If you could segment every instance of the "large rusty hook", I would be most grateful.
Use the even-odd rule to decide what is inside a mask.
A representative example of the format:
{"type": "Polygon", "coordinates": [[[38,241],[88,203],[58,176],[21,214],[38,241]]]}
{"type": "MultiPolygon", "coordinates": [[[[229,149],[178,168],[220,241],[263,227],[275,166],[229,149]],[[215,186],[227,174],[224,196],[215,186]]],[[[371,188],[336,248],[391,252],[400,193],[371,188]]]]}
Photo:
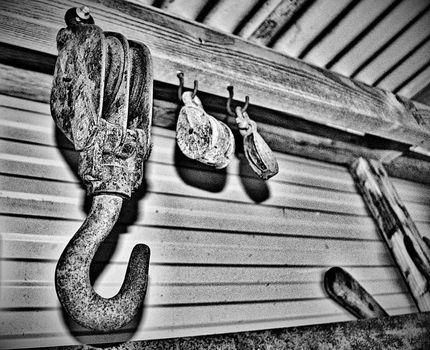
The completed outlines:
{"type": "Polygon", "coordinates": [[[90,265],[99,246],[110,233],[118,218],[124,199],[140,186],[143,176],[143,164],[151,152],[150,130],[152,115],[152,62],[149,50],[141,43],[129,41],[121,34],[103,31],[95,25],[86,8],[68,10],[66,17],[67,28],[61,29],[57,36],[58,55],[51,94],[51,113],[59,129],[66,135],[80,155],[79,174],[86,185],[88,194],[93,196],[93,203],[87,218],[68,244],[58,262],[55,275],[56,290],[60,301],[64,308],[75,321],[88,328],[103,331],[112,331],[120,328],[132,320],[141,306],[146,293],[150,250],[145,244],[137,244],[132,251],[124,281],[118,294],[112,298],[103,298],[92,289],[89,276],[90,265]]]}
{"type": "Polygon", "coordinates": [[[117,329],[130,322],[137,313],[144,299],[147,287],[149,259],[150,254],[149,247],[143,244],[136,245],[132,251],[125,278],[120,290],[114,297],[107,299],[102,297],[95,292],[90,284],[89,273],[91,263],[98,248],[111,231],[119,215],[123,200],[120,196],[113,195],[99,195],[94,197],[91,209],[85,221],[64,250],[57,264],[55,279],[57,293],[61,303],[74,320],[88,328],[104,331],[109,331],[117,329]]]}

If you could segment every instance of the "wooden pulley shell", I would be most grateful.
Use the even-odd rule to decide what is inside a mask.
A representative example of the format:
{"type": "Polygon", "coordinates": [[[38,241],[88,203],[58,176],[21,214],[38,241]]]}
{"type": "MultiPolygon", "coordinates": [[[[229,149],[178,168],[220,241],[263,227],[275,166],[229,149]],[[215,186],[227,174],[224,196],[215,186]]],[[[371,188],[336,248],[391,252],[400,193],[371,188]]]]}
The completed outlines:
{"type": "Polygon", "coordinates": [[[51,113],[58,127],[74,145],[76,150],[80,151],[89,146],[92,141],[101,117],[105,75],[106,41],[102,30],[94,25],[81,25],[61,29],[57,36],[58,57],[56,63],[50,101],[51,113]]]}
{"type": "Polygon", "coordinates": [[[245,155],[253,171],[262,179],[266,180],[277,174],[279,170],[278,164],[273,152],[258,132],[257,129],[256,123],[250,119],[246,111],[243,111],[239,105],[236,109],[236,120],[240,132],[243,137],[243,146],[245,155]]]}
{"type": "Polygon", "coordinates": [[[348,273],[340,267],[332,267],[325,273],[324,280],[324,286],[326,291],[330,297],[358,318],[361,319],[389,316],[386,312],[370,294],[348,273]]]}
{"type": "Polygon", "coordinates": [[[203,108],[201,101],[197,96],[192,97],[192,92],[187,91],[182,94],[182,98],[184,105],[179,114],[176,131],[176,136],[178,145],[182,152],[188,157],[219,169],[226,167],[230,162],[233,156],[235,149],[235,144],[234,137],[228,126],[206,113],[203,108]]]}

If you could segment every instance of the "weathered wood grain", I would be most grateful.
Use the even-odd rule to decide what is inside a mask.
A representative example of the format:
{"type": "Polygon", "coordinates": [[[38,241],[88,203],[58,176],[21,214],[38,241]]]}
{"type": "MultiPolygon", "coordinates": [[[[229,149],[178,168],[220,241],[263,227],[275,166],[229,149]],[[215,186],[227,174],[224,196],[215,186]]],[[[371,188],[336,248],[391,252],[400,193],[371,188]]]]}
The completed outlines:
{"type": "Polygon", "coordinates": [[[388,177],[382,165],[375,161],[367,161],[360,157],[351,165],[351,171],[362,194],[383,236],[402,272],[410,288],[418,307],[422,311],[430,311],[430,292],[429,288],[430,276],[430,250],[428,238],[420,234],[415,224],[388,177]]]}
{"type": "MultiPolygon", "coordinates": [[[[337,164],[348,165],[358,157],[385,160],[393,154],[398,158],[392,159],[386,170],[393,176],[425,183],[430,183],[430,162],[426,156],[415,157],[413,152],[406,156],[399,155],[408,150],[408,146],[382,139],[349,134],[329,127],[319,128],[319,134],[313,133],[314,124],[306,123],[298,123],[296,119],[290,123],[284,123],[281,127],[271,124],[284,115],[268,110],[251,106],[249,112],[252,117],[258,117],[258,129],[264,139],[273,150],[280,152],[298,155],[337,164]],[[270,123],[261,123],[265,120],[270,123]],[[300,130],[291,129],[296,127],[300,130]]],[[[0,64],[0,93],[47,103],[52,85],[52,75],[0,64]]],[[[180,107],[179,102],[175,100],[175,89],[157,85],[155,87],[154,112],[153,125],[174,130],[180,107]],[[164,100],[170,97],[170,101],[164,100]]],[[[225,120],[226,116],[221,110],[225,104],[224,100],[205,94],[202,99],[205,107],[210,114],[221,120],[225,120]]],[[[230,118],[228,122],[229,126],[236,129],[234,118],[230,118]]]]}
{"type": "MultiPolygon", "coordinates": [[[[323,125],[330,125],[379,136],[400,142],[430,148],[430,126],[421,124],[413,117],[407,106],[398,101],[393,94],[350,80],[239,39],[175,17],[154,9],[123,1],[86,1],[97,23],[102,29],[119,32],[131,39],[141,41],[148,45],[154,57],[155,81],[177,85],[176,71],[181,70],[200,81],[201,90],[217,96],[226,96],[226,86],[233,83],[239,94],[238,98],[242,100],[245,94],[250,95],[253,104],[276,111],[290,114],[323,125]]],[[[66,10],[78,2],[61,0],[53,2],[41,0],[1,3],[0,29],[2,33],[2,42],[56,55],[55,36],[60,27],[64,26],[62,19],[66,10]]]]}
{"type": "MultiPolygon", "coordinates": [[[[177,338],[162,340],[138,341],[132,341],[122,344],[120,349],[168,349],[189,350],[222,348],[228,350],[250,349],[248,350],[267,349],[318,349],[322,348],[342,350],[361,349],[427,349],[430,345],[430,313],[425,313],[367,320],[363,320],[356,322],[336,323],[313,326],[267,330],[200,337],[177,338]]],[[[66,347],[69,350],[91,350],[97,348],[85,345],[81,346],[66,347]]],[[[105,349],[114,349],[110,347],[105,349]]]]}

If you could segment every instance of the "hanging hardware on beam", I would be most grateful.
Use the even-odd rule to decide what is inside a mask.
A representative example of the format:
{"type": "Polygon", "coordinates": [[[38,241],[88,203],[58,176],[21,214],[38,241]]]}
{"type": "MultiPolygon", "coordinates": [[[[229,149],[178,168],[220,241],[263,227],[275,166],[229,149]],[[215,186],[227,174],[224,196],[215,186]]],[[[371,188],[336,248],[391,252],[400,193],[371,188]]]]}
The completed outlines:
{"type": "Polygon", "coordinates": [[[178,90],[178,97],[184,104],[180,111],[177,123],[176,132],[177,143],[182,152],[188,157],[219,169],[224,168],[229,164],[233,156],[235,149],[234,137],[227,125],[206,113],[200,100],[196,95],[198,87],[198,81],[194,80],[194,88],[193,92],[187,91],[183,92],[184,80],[184,76],[183,72],[178,72],[179,85],[178,90]]]}
{"type": "Polygon", "coordinates": [[[87,7],[69,9],[65,17],[67,27],[60,30],[57,36],[58,55],[51,94],[51,113],[58,127],[74,145],[80,156],[79,174],[86,185],[88,194],[93,196],[93,203],[87,218],[63,251],[56,268],[55,280],[58,297],[65,310],[78,323],[88,328],[103,331],[117,330],[131,321],[141,307],[146,293],[150,250],[145,244],[137,244],[132,252],[123,284],[117,295],[108,299],[102,297],[95,292],[90,284],[89,271],[92,260],[99,246],[108,235],[118,219],[124,198],[128,198],[141,185],[143,177],[143,166],[151,151],[150,129],[152,118],[152,60],[148,48],[139,42],[129,41],[120,33],[104,32],[95,25],[87,7]]]}
{"type": "Polygon", "coordinates": [[[340,267],[332,267],[325,273],[324,280],[324,287],[330,297],[355,316],[360,319],[380,317],[385,317],[389,315],[386,312],[366,290],[348,273],[340,267]]]}
{"type": "Polygon", "coordinates": [[[262,179],[266,180],[277,174],[279,170],[277,161],[272,151],[258,132],[256,123],[250,119],[248,114],[246,111],[249,105],[249,96],[246,95],[244,107],[237,106],[234,113],[231,106],[231,104],[234,95],[233,86],[228,86],[229,97],[227,101],[226,108],[228,114],[236,118],[236,122],[238,126],[239,131],[243,138],[243,146],[245,155],[253,171],[262,179]]]}

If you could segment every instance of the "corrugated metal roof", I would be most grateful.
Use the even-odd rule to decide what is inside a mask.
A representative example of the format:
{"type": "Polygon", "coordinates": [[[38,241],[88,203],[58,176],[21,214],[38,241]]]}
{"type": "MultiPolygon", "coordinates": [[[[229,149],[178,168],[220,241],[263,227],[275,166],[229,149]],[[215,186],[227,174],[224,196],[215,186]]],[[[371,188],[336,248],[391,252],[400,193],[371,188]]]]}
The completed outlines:
{"type": "Polygon", "coordinates": [[[257,0],[242,0],[238,1],[216,0],[132,0],[132,2],[151,5],[188,19],[200,22],[219,30],[238,35],[245,39],[271,48],[292,57],[302,59],[309,63],[393,92],[429,104],[428,95],[430,79],[430,4],[428,0],[274,0],[265,1],[257,0]]]}

